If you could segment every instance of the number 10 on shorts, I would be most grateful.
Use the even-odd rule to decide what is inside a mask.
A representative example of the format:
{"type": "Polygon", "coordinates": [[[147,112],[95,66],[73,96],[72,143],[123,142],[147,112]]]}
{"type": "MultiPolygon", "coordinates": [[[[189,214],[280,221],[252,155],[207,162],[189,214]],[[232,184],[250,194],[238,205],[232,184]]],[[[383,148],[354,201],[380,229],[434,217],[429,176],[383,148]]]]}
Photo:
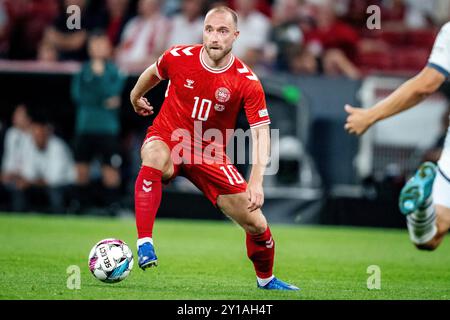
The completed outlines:
{"type": "Polygon", "coordinates": [[[225,174],[229,181],[231,185],[240,184],[242,184],[244,181],[243,177],[240,174],[237,170],[233,165],[228,165],[226,166],[220,166],[220,168],[225,174]]]}

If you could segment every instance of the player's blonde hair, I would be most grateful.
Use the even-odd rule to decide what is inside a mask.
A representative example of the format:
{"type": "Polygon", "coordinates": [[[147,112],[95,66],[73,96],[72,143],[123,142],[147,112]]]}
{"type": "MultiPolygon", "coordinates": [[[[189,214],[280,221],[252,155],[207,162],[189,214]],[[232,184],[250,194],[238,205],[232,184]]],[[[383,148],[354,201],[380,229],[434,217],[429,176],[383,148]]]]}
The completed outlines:
{"type": "Polygon", "coordinates": [[[226,6],[218,6],[211,9],[206,13],[205,18],[210,14],[215,13],[229,13],[232,17],[236,28],[237,30],[238,24],[238,16],[237,12],[230,8],[226,6]]]}

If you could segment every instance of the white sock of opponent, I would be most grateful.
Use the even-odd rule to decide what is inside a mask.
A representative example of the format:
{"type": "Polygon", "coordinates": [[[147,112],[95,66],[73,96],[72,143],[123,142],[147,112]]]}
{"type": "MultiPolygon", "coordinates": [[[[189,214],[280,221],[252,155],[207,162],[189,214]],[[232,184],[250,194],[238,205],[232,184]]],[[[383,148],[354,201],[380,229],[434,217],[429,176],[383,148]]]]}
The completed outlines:
{"type": "Polygon", "coordinates": [[[432,199],[431,195],[427,200],[425,205],[417,210],[417,211],[407,216],[407,225],[411,241],[416,244],[423,244],[431,240],[437,233],[436,220],[435,208],[432,199]]]}

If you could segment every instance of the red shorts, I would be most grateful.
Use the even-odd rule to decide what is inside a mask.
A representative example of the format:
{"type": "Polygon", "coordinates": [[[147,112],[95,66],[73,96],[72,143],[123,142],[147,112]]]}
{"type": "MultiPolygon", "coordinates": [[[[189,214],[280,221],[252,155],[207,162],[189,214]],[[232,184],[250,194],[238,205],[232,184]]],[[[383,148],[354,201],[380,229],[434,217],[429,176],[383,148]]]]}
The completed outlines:
{"type": "Polygon", "coordinates": [[[184,176],[203,192],[204,195],[216,206],[218,196],[225,194],[233,194],[245,192],[247,188],[247,183],[226,155],[224,160],[217,163],[192,163],[180,162],[179,159],[175,159],[177,153],[173,151],[174,146],[179,143],[176,141],[171,141],[171,139],[160,133],[155,129],[150,127],[144,140],[142,147],[148,142],[157,140],[165,142],[171,151],[171,155],[174,166],[174,174],[167,180],[163,183],[168,183],[177,176],[184,176]]]}

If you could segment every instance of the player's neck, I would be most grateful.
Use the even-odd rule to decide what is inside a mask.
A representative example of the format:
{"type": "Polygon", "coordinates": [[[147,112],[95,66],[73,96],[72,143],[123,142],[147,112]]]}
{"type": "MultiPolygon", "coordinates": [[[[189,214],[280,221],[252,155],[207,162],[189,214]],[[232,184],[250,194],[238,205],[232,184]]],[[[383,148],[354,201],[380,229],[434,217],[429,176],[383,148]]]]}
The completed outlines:
{"type": "Polygon", "coordinates": [[[206,50],[202,50],[202,59],[203,61],[209,68],[214,69],[221,69],[227,66],[230,62],[232,58],[232,53],[230,52],[225,56],[219,60],[216,61],[210,58],[206,50]]]}

